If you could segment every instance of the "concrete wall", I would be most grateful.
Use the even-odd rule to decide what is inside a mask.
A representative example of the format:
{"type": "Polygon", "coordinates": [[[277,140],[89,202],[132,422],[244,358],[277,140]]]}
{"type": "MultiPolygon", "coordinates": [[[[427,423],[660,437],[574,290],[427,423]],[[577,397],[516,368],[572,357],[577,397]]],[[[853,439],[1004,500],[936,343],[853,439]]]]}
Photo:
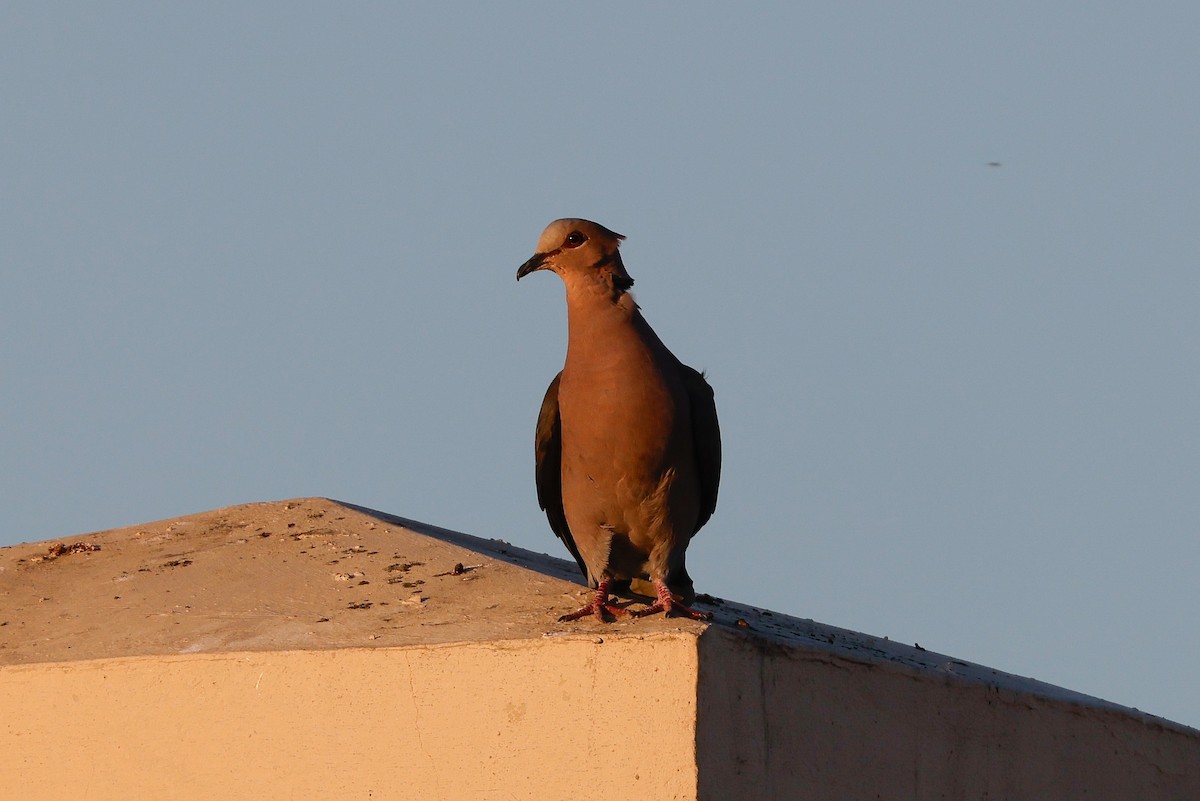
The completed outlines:
{"type": "Polygon", "coordinates": [[[851,661],[826,652],[774,646],[712,628],[700,639],[698,725],[699,798],[715,800],[732,798],[829,800],[862,799],[1140,799],[1200,799],[1200,733],[1109,708],[1072,703],[980,683],[936,676],[888,664],[851,661]]]}
{"type": "Polygon", "coordinates": [[[592,637],[445,646],[153,657],[10,666],[0,669],[0,798],[16,801],[127,801],[273,799],[585,799],[614,793],[650,799],[695,799],[695,638],[667,636],[599,642],[592,637]]]}
{"type": "Polygon", "coordinates": [[[729,799],[1200,799],[1200,734],[1107,709],[1090,707],[769,642],[714,627],[701,634],[577,635],[529,640],[394,648],[159,656],[0,667],[0,798],[25,801],[99,799],[581,799],[601,796],[718,801],[729,799]]]}
{"type": "Polygon", "coordinates": [[[1200,801],[1200,732],[1114,704],[900,643],[713,598],[701,599],[716,615],[711,625],[660,616],[606,623],[555,620],[588,597],[573,564],[321,498],[241,506],[49,543],[0,548],[0,801],[402,799],[406,801],[611,798],[746,801],[753,799],[1116,799],[1200,801]]]}

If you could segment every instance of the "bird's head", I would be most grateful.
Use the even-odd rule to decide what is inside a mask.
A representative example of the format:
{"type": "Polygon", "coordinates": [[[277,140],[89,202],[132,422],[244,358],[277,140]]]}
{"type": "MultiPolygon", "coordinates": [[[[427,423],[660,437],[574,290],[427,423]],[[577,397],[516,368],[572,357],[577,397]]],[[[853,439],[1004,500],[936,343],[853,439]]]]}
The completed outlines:
{"type": "Polygon", "coordinates": [[[580,283],[605,285],[617,296],[631,288],[634,282],[625,269],[619,253],[619,244],[624,237],[594,222],[582,219],[569,218],[553,221],[544,231],[539,240],[536,253],[517,270],[517,280],[537,270],[549,269],[559,275],[569,288],[580,283]]]}

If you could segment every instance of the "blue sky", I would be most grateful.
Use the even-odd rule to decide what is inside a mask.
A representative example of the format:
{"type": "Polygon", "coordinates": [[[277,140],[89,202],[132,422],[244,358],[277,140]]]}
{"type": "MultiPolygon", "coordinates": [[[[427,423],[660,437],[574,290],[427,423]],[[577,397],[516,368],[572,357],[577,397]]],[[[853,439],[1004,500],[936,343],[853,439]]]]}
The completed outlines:
{"type": "Polygon", "coordinates": [[[320,494],[566,557],[538,511],[532,477],[532,429],[541,396],[565,353],[562,285],[549,274],[513,281],[548,220],[584,215],[626,235],[624,255],[646,317],[682,360],[707,371],[717,393],[726,457],[719,509],[688,554],[698,590],[922,646],[1200,726],[1198,584],[1200,565],[1200,201],[1199,8],[1178,4],[763,4],[467,5],[421,9],[386,3],[137,4],[7,3],[0,11],[0,388],[0,544],[40,540],[254,501],[320,494]]]}

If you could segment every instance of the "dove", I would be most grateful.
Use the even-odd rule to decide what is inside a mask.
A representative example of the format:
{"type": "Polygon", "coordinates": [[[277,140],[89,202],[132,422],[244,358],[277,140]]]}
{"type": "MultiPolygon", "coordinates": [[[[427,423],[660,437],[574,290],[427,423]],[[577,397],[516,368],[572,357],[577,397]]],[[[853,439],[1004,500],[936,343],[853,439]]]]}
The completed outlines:
{"type": "Polygon", "coordinates": [[[645,319],[629,291],[634,284],[618,251],[624,237],[593,221],[569,218],[553,221],[541,234],[535,254],[518,269],[517,280],[537,271],[554,271],[565,285],[568,329],[566,362],[545,393],[535,431],[535,474],[538,499],[551,527],[573,555],[595,593],[589,604],[560,618],[567,622],[591,615],[602,621],[627,611],[611,601],[609,592],[639,578],[653,583],[656,600],[633,616],[660,613],[708,620],[712,615],[690,608],[696,595],[684,561],[692,537],[711,517],[716,507],[721,468],[721,439],[713,391],[702,373],[682,363],[663,343],[645,319]]]}

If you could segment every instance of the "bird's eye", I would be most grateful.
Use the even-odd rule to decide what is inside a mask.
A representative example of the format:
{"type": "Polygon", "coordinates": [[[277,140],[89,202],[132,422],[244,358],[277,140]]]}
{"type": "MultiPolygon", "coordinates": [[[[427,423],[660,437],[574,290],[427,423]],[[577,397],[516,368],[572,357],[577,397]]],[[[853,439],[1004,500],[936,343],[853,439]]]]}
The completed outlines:
{"type": "Polygon", "coordinates": [[[571,248],[577,247],[583,244],[587,238],[582,233],[575,231],[568,235],[565,241],[565,246],[571,248]]]}

